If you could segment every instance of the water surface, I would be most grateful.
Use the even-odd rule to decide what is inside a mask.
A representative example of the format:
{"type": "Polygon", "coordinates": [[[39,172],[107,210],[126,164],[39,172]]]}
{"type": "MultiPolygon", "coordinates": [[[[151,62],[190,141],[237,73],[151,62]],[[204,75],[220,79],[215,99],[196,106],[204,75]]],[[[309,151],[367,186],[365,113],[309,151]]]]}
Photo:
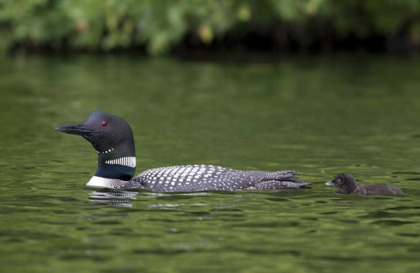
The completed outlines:
{"type": "Polygon", "coordinates": [[[274,62],[184,62],[171,59],[151,59],[120,57],[29,58],[0,59],[0,184],[0,272],[420,272],[420,127],[420,64],[417,59],[403,59],[390,57],[344,56],[315,58],[294,57],[274,62]],[[128,196],[108,196],[83,187],[96,169],[96,153],[89,143],[81,138],[53,131],[56,126],[83,121],[96,108],[124,117],[132,125],[137,149],[137,172],[154,167],[196,163],[211,164],[245,170],[299,170],[304,180],[314,183],[312,189],[263,192],[213,192],[190,194],[161,194],[142,192],[128,196]],[[402,188],[406,194],[402,196],[375,196],[369,197],[336,195],[324,182],[343,172],[350,172],[363,184],[383,183],[402,188]]]}

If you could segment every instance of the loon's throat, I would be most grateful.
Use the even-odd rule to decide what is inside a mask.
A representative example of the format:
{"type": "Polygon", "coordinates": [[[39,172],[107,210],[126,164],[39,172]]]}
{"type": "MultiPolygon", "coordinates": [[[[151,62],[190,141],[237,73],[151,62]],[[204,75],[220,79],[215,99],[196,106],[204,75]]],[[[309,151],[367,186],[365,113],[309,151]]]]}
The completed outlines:
{"type": "Polygon", "coordinates": [[[98,154],[98,165],[97,170],[94,176],[99,177],[110,179],[116,179],[124,181],[128,181],[132,178],[135,173],[136,165],[136,160],[135,156],[130,155],[126,154],[120,154],[113,151],[112,153],[104,154],[98,154]]]}
{"type": "Polygon", "coordinates": [[[125,156],[114,158],[109,157],[111,156],[104,156],[98,155],[98,166],[97,170],[95,174],[85,186],[99,188],[114,188],[122,186],[128,182],[133,176],[135,172],[136,166],[136,158],[132,156],[125,156]]]}

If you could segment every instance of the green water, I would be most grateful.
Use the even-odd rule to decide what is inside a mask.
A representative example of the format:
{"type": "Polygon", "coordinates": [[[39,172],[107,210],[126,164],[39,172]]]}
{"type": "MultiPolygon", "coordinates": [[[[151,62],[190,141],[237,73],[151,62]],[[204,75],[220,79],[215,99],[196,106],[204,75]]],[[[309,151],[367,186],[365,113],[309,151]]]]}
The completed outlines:
{"type": "Polygon", "coordinates": [[[312,58],[295,57],[274,62],[183,62],[171,59],[149,59],[122,57],[19,58],[0,60],[0,272],[420,272],[420,63],[418,58],[406,59],[390,57],[344,56],[312,58]],[[88,142],[79,137],[59,133],[53,129],[60,125],[82,121],[96,108],[124,117],[132,126],[137,147],[137,172],[154,167],[196,163],[213,164],[243,170],[299,170],[305,181],[313,182],[312,189],[265,192],[214,192],[195,194],[158,194],[141,192],[132,199],[102,199],[84,186],[96,169],[96,153],[88,142]],[[338,196],[324,182],[343,172],[350,172],[363,184],[383,183],[403,188],[405,196],[338,196]]]}

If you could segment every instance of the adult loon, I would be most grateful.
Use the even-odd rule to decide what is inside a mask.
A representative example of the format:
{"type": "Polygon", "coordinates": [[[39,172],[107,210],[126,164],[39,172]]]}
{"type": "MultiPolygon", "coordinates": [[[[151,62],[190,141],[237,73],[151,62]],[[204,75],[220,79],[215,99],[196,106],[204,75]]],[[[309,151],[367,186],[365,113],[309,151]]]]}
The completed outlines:
{"type": "Polygon", "coordinates": [[[194,165],[163,167],[147,170],[133,178],[136,166],[135,148],[132,130],[128,123],[123,118],[101,111],[93,111],[85,122],[57,127],[56,130],[70,134],[80,135],[91,143],[98,153],[98,165],[96,173],[85,186],[92,187],[122,189],[143,189],[153,191],[184,192],[215,190],[233,191],[242,190],[271,190],[289,188],[300,188],[310,185],[310,183],[303,183],[299,178],[293,177],[299,172],[293,171],[264,172],[260,171],[242,171],[210,165],[194,165]]]}
{"type": "Polygon", "coordinates": [[[403,192],[401,189],[394,187],[386,185],[363,185],[357,186],[356,181],[352,175],[348,174],[338,174],[333,180],[326,183],[327,186],[336,187],[339,189],[338,193],[347,194],[368,195],[391,194],[401,195],[403,192]]]}

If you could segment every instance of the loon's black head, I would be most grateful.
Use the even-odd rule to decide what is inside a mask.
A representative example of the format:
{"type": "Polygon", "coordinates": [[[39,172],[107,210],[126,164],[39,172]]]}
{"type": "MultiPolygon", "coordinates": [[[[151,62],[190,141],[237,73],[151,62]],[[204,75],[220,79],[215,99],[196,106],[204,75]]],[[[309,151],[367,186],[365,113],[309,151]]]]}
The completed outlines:
{"type": "Polygon", "coordinates": [[[351,193],[357,188],[356,181],[352,175],[350,174],[338,174],[333,180],[326,183],[327,186],[336,187],[338,188],[340,193],[346,194],[350,194],[351,193]]]}
{"type": "Polygon", "coordinates": [[[71,134],[80,135],[91,143],[98,153],[98,169],[94,176],[105,178],[122,180],[126,181],[131,179],[134,174],[136,165],[135,156],[135,149],[133,135],[131,128],[127,122],[120,117],[100,111],[92,111],[86,121],[80,123],[61,126],[56,128],[56,130],[71,134]]]}

